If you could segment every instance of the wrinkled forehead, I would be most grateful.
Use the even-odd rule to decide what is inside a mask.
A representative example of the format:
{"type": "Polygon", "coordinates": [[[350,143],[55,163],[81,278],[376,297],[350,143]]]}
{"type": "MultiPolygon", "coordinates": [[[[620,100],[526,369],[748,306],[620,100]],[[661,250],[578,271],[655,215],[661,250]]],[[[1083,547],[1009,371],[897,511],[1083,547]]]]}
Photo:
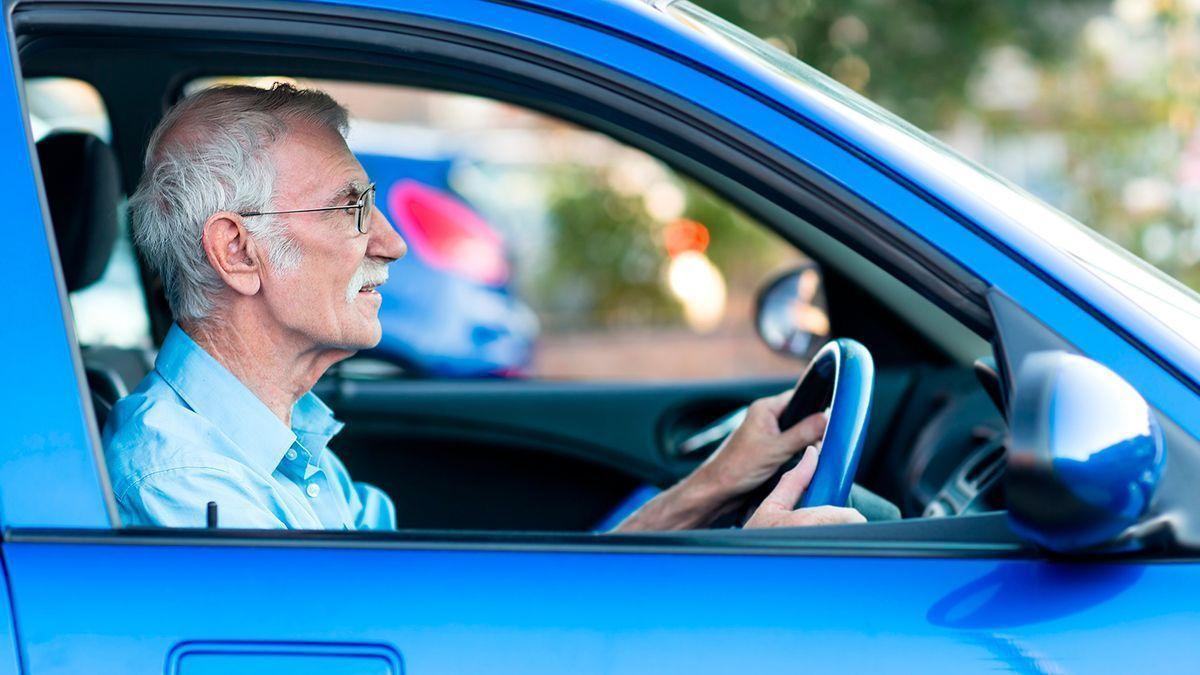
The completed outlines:
{"type": "Polygon", "coordinates": [[[366,173],[347,145],[344,138],[338,132],[312,124],[293,124],[271,148],[276,170],[275,195],[277,200],[288,200],[283,208],[306,208],[292,204],[297,201],[313,202],[313,206],[350,191],[361,191],[369,184],[366,173]]]}

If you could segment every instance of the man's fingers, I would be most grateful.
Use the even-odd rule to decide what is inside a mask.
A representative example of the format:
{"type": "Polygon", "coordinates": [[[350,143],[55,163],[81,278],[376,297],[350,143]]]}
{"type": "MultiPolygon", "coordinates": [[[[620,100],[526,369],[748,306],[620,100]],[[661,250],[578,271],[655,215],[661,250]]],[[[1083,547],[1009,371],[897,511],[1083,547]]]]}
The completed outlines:
{"type": "Polygon", "coordinates": [[[760,508],[744,526],[748,528],[789,527],[802,527],[866,523],[866,518],[854,508],[827,506],[819,506],[793,510],[766,509],[760,508]]]}
{"type": "Polygon", "coordinates": [[[787,446],[799,448],[817,443],[822,437],[827,424],[827,415],[823,412],[817,412],[806,417],[787,430],[781,433],[781,439],[787,446]]]}
{"type": "Polygon", "coordinates": [[[775,487],[763,502],[781,506],[785,510],[793,510],[812,479],[817,465],[819,451],[815,448],[810,446],[805,452],[797,466],[783,474],[775,487]]]}
{"type": "Polygon", "coordinates": [[[853,508],[828,506],[819,506],[795,510],[783,518],[783,524],[794,526],[811,526],[866,523],[866,519],[862,514],[853,508]]]}
{"type": "Polygon", "coordinates": [[[764,410],[776,418],[782,413],[792,395],[792,390],[788,390],[778,394],[760,399],[753,403],[761,405],[764,410]]]}

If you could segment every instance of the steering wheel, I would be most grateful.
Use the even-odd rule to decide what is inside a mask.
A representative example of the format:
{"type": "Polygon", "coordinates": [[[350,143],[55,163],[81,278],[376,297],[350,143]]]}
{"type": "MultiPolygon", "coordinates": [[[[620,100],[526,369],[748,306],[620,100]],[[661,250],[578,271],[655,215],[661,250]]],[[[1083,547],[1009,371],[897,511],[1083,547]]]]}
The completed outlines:
{"type": "MultiPolygon", "coordinates": [[[[851,339],[840,338],[829,342],[818,351],[799,380],[787,405],[779,418],[780,430],[786,430],[814,412],[828,410],[828,421],[821,445],[820,457],[812,480],[797,506],[802,507],[826,505],[843,506],[847,504],[864,443],[874,387],[874,372],[873,359],[864,345],[851,339]]],[[[745,521],[774,488],[782,474],[796,465],[800,459],[798,455],[782,466],[771,479],[747,496],[741,522],[745,521]]]]}

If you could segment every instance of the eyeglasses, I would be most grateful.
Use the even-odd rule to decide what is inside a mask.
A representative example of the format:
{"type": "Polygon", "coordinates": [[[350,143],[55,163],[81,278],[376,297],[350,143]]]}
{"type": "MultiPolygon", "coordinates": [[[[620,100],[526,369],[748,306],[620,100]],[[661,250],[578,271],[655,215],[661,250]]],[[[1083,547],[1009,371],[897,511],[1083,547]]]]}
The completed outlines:
{"type": "Polygon", "coordinates": [[[245,217],[298,213],[332,211],[352,209],[356,209],[356,227],[359,233],[364,234],[368,233],[371,215],[375,206],[375,192],[376,184],[372,182],[366,188],[359,197],[357,203],[339,206],[264,212],[241,212],[237,215],[245,217]]]}

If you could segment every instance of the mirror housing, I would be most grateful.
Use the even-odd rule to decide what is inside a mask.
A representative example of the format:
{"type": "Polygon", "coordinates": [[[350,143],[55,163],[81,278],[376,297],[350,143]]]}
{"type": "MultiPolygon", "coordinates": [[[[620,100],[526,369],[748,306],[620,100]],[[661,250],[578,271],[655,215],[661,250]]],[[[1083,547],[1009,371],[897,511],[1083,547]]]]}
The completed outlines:
{"type": "Polygon", "coordinates": [[[756,326],[759,336],[772,351],[802,359],[811,358],[830,338],[830,327],[821,274],[816,264],[810,261],[777,277],[760,290],[756,306],[756,326]]]}
{"type": "Polygon", "coordinates": [[[1016,375],[1009,414],[1010,426],[1006,480],[1006,492],[1010,525],[1018,535],[1053,551],[1070,552],[1112,544],[1147,512],[1166,461],[1161,429],[1153,411],[1136,390],[1108,368],[1084,357],[1056,350],[1027,355],[1016,375]]]}

